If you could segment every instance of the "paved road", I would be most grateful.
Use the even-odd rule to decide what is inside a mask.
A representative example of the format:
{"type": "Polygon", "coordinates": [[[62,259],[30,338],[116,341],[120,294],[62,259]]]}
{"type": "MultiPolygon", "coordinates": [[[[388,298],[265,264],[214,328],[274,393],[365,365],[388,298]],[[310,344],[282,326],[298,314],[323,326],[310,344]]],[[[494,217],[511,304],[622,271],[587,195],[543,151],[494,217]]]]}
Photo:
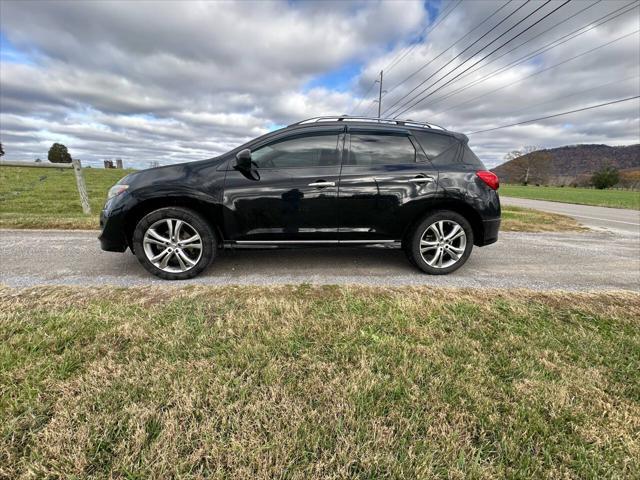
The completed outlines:
{"type": "Polygon", "coordinates": [[[590,228],[605,229],[615,231],[621,231],[631,233],[640,234],[640,211],[636,210],[581,205],[547,201],[525,199],[500,196],[502,204],[536,209],[549,212],[567,215],[572,217],[582,224],[590,228]]]}
{"type": "MultiPolygon", "coordinates": [[[[517,287],[537,289],[591,290],[614,289],[640,290],[640,236],[600,231],[583,233],[544,234],[502,233],[499,242],[490,246],[475,249],[466,265],[453,274],[446,276],[430,276],[422,274],[409,264],[400,250],[365,248],[312,249],[300,250],[223,251],[209,270],[196,279],[173,284],[275,284],[309,282],[318,284],[423,285],[468,287],[517,287]]],[[[96,237],[98,232],[85,232],[0,230],[0,283],[12,286],[27,286],[43,284],[84,285],[132,285],[166,283],[148,274],[128,251],[124,254],[101,252],[96,237]]]]}

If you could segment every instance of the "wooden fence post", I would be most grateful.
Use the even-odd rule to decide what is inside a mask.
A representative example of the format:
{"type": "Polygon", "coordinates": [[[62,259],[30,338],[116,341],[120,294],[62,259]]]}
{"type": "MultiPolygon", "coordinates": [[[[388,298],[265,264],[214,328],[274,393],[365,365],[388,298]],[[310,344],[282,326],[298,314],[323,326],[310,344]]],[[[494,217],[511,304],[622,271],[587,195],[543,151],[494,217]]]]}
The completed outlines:
{"type": "Polygon", "coordinates": [[[81,202],[83,211],[86,214],[91,214],[91,210],[88,196],[82,170],[81,163],[79,159],[72,159],[72,163],[76,179],[77,187],[81,202]]]}

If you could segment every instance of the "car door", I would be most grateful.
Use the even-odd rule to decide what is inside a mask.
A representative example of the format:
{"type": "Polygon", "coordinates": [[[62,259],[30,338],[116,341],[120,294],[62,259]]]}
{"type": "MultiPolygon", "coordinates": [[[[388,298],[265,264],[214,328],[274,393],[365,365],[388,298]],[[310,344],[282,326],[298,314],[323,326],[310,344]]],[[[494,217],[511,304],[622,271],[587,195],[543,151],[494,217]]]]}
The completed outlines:
{"type": "Polygon", "coordinates": [[[316,128],[310,131],[303,131],[276,138],[252,147],[252,161],[254,168],[250,173],[234,168],[234,159],[230,160],[225,182],[224,201],[224,219],[228,240],[240,243],[290,243],[337,242],[339,222],[336,214],[337,202],[337,190],[344,137],[344,128],[322,129],[316,128]]]}
{"type": "Polygon", "coordinates": [[[350,128],[346,139],[339,188],[340,236],[341,242],[348,243],[381,240],[400,240],[407,225],[420,211],[425,209],[436,194],[438,181],[438,172],[431,164],[418,144],[407,131],[392,131],[350,128]]]}

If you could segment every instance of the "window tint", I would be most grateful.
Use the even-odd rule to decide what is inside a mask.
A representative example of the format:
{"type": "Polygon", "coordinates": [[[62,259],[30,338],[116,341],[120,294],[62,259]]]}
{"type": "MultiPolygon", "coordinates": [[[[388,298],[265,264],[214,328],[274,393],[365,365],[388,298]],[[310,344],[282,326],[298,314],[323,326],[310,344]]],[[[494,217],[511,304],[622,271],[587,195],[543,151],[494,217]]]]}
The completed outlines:
{"type": "Polygon", "coordinates": [[[406,136],[363,134],[350,134],[351,144],[350,152],[347,164],[354,165],[374,165],[397,164],[414,163],[416,160],[416,151],[410,139],[406,136]]]}
{"type": "Polygon", "coordinates": [[[434,166],[441,166],[456,163],[459,145],[459,141],[451,136],[428,132],[412,132],[431,161],[434,166]]]}
{"type": "Polygon", "coordinates": [[[260,168],[281,168],[335,166],[339,164],[338,149],[338,134],[330,135],[317,135],[284,140],[261,147],[252,152],[252,161],[260,168]]]}
{"type": "Polygon", "coordinates": [[[465,145],[462,159],[463,163],[468,164],[483,170],[486,168],[480,159],[479,159],[467,145],[465,145]]]}

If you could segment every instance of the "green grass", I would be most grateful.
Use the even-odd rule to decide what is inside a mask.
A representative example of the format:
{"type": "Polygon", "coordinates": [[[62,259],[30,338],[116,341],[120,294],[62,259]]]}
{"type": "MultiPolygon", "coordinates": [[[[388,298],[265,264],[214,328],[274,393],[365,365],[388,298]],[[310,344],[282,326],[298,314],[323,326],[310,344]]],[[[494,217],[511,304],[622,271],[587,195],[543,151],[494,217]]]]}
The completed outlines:
{"type": "MultiPolygon", "coordinates": [[[[99,213],[104,203],[108,189],[131,170],[97,169],[85,169],[85,178],[92,206],[92,215],[88,216],[83,214],[78,196],[73,172],[69,169],[54,169],[7,167],[2,166],[0,170],[0,227],[9,228],[51,228],[74,229],[97,229],[99,225],[99,213]]],[[[567,217],[514,207],[504,207],[502,230],[507,231],[555,231],[578,230],[577,223],[567,217]]]]}
{"type": "Polygon", "coordinates": [[[304,479],[345,478],[636,478],[640,467],[640,294],[632,293],[575,294],[414,288],[401,289],[302,286],[276,287],[91,289],[54,287],[22,290],[0,287],[0,478],[297,478],[304,479]]]}
{"type": "Polygon", "coordinates": [[[555,201],[578,204],[608,207],[633,209],[640,210],[640,192],[636,191],[620,190],[602,190],[581,188],[565,187],[560,187],[509,185],[500,185],[500,194],[507,196],[531,199],[555,201]]]}
{"type": "Polygon", "coordinates": [[[91,205],[92,215],[83,214],[72,169],[30,168],[1,166],[0,171],[0,227],[11,228],[56,228],[95,229],[99,228],[99,214],[105,201],[108,189],[131,170],[103,169],[87,168],[83,170],[91,205]]]}

